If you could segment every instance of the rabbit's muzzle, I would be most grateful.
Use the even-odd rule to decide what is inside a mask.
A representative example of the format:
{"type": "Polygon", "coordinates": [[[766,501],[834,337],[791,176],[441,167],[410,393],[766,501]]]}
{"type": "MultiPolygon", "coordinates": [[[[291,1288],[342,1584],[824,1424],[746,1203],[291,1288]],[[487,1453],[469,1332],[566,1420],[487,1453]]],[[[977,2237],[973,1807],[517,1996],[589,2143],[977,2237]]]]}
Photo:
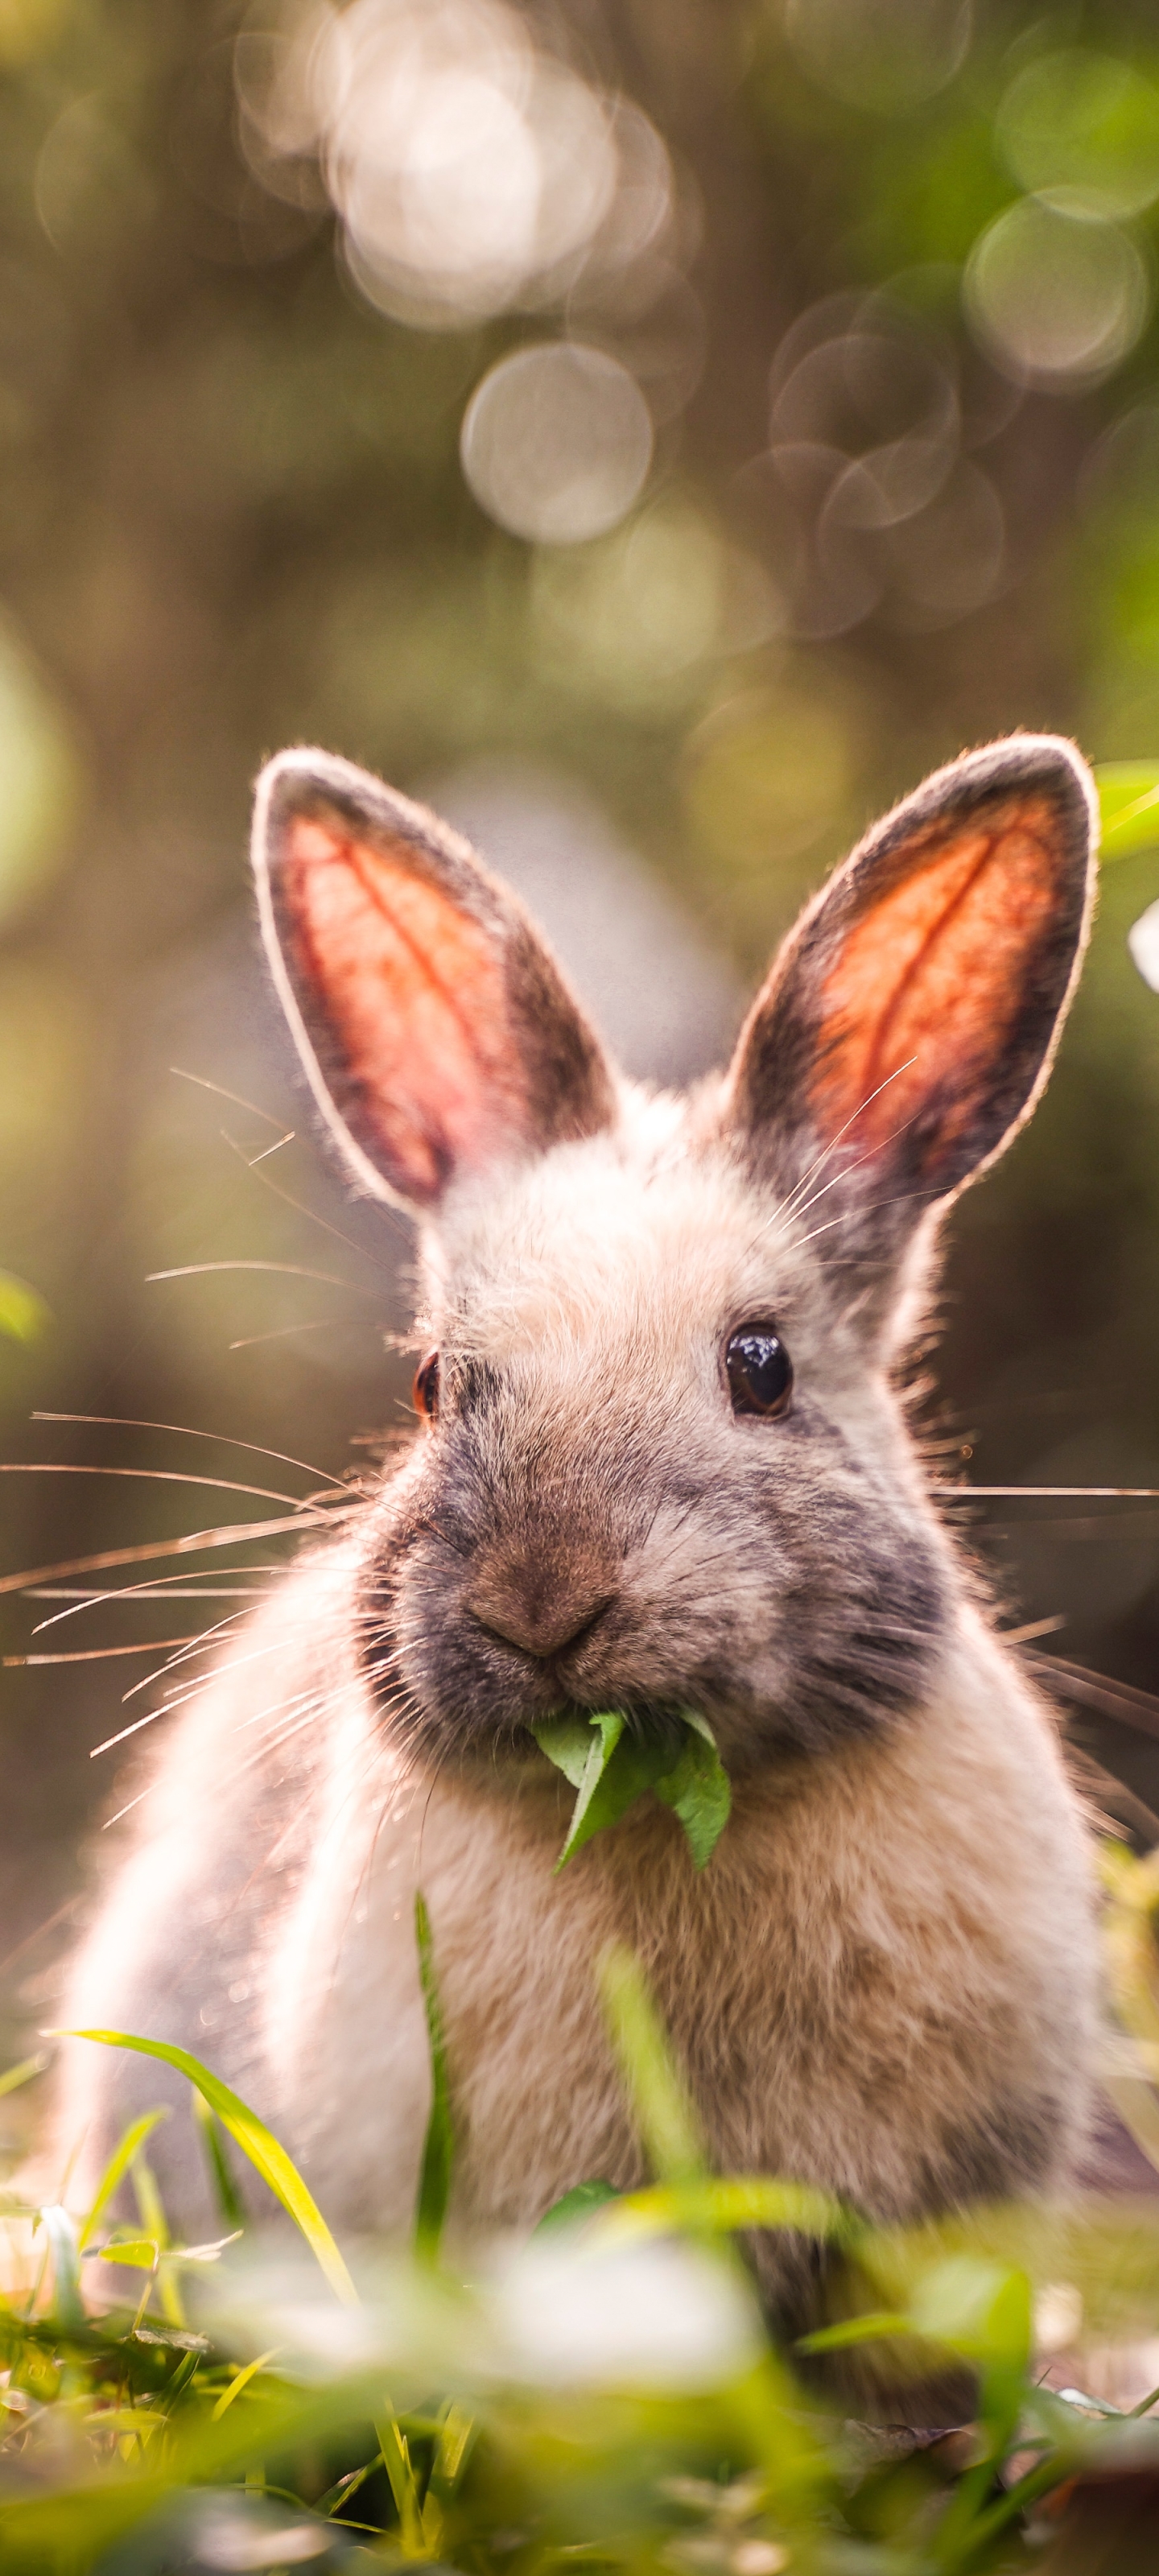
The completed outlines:
{"type": "Polygon", "coordinates": [[[553,1662],[576,1651],[591,1638],[614,1605],[616,1594],[603,1568],[594,1578],[583,1565],[547,1566],[535,1555],[517,1554],[486,1564],[465,1595],[464,1611],[490,1640],[540,1662],[553,1662]]]}

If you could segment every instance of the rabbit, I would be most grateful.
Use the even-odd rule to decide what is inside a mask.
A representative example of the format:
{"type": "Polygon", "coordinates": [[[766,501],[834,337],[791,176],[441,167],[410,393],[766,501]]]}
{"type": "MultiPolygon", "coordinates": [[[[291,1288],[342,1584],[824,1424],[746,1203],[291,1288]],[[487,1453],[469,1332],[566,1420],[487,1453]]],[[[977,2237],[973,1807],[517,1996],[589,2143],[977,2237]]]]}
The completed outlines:
{"type": "MultiPolygon", "coordinates": [[[[410,1211],[420,1230],[422,1297],[414,1440],[331,1536],[306,1548],[170,1729],[69,1975],[62,2023],[134,2031],[189,2047],[242,2093],[285,2142],[334,2228],[360,2236],[409,2226],[431,2089],[412,1906],[424,1890],[445,2017],[457,2147],[453,2215],[463,2229],[525,2228],[585,2179],[634,2186],[646,2171],[601,2014],[596,1963],[614,1940],[640,1958],[718,2171],[779,2173],[829,2189],[884,2223],[1067,2186],[1088,2137],[1098,2013],[1091,1829],[1046,1708],[1000,1636],[908,1427],[899,1370],[927,1316],[942,1218],[1020,1129],[1044,1085],[1089,930],[1096,810],[1089,770],[1066,740],[1024,733],[953,760],[867,833],[783,943],[725,1070],[681,1099],[624,1082],[521,905],[435,816],[337,756],[296,748],[270,762],[257,788],[253,855],[268,961],[317,1105],[356,1189],[410,1211]],[[732,1816],[701,1872],[673,1815],[649,1795],[556,1873],[573,1795],[530,1731],[553,1712],[612,1709],[645,1734],[695,1708],[711,1725],[732,1787],[732,1816]]],[[[60,2054],[54,2150],[81,2153],[74,2196],[142,2104],[189,2095],[154,2063],[71,2039],[60,2054]]],[[[190,2121],[159,2131],[155,2157],[175,2223],[202,2233],[213,2221],[190,2121]]],[[[769,2303],[801,2303],[800,2248],[771,2235],[756,2250],[769,2303]]]]}

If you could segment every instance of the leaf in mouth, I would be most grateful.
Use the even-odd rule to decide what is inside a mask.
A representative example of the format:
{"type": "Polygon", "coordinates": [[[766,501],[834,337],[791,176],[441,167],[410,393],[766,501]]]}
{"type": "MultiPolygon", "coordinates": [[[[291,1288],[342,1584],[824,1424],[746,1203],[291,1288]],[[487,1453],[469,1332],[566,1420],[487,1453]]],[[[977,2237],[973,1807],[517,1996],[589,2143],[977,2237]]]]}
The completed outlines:
{"type": "Polygon", "coordinates": [[[650,1787],[674,1811],[684,1829],[697,1868],[702,1870],[711,1856],[730,1812],[731,1790],[708,1723],[697,1712],[681,1711],[686,1736],[680,1748],[625,1731],[625,1716],[617,1710],[550,1718],[532,1729],[541,1750],[578,1791],[566,1841],[555,1867],[559,1870],[595,1833],[618,1822],[639,1795],[650,1787]]]}

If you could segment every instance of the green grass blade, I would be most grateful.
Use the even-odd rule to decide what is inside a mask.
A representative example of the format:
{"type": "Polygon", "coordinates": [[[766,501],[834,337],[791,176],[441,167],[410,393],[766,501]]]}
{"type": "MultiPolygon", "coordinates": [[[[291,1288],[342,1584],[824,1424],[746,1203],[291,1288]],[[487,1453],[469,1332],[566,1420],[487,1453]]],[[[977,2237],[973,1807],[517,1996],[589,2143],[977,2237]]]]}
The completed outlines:
{"type": "Polygon", "coordinates": [[[915,2330],[910,2319],[887,2311],[862,2314],[829,2327],[819,2329],[798,2339],[794,2349],[808,2355],[845,2350],[873,2341],[891,2338],[914,2338],[915,2330]]]}
{"type": "Polygon", "coordinates": [[[704,2174],[705,2156],[697,2118],[672,2056],[668,2039],[654,2007],[639,1963],[628,1949],[615,1944],[604,1953],[598,1971],[603,2003],[613,2048],[620,2065],[641,2140],[653,2170],[661,2181],[679,2184],[704,2174]]]}
{"type": "Polygon", "coordinates": [[[415,1921],[421,1986],[427,2026],[432,2088],[431,2108],[425,2137],[414,2229],[415,2250],[423,2261],[433,2264],[438,2258],[450,2195],[454,2157],[454,2142],[443,2016],[436,1974],[429,1917],[422,1893],[415,1893],[415,1921]]]}
{"type": "Polygon", "coordinates": [[[47,2053],[42,2052],[15,2065],[0,2076],[0,2097],[10,2094],[38,2076],[50,2064],[47,2053]]]}
{"type": "Polygon", "coordinates": [[[133,2179],[141,2223],[146,2235],[156,2243],[158,2254],[158,2286],[163,2314],[170,2325],[178,2329],[184,2329],[186,2320],[179,2287],[171,2267],[160,2262],[171,2244],[171,2234],[158,2183],[145,2155],[138,2153],[133,2166],[133,2179]]]}
{"type": "Polygon", "coordinates": [[[619,2203],[621,2196],[614,2185],[601,2178],[586,2181],[572,2188],[547,2210],[539,2220],[532,2234],[537,2235],[577,2222],[610,2203],[619,2203]]]}
{"type": "Polygon", "coordinates": [[[208,2103],[198,2089],[194,2088],[192,2094],[192,2110],[199,2132],[213,2192],[220,2213],[228,2228],[244,2227],[246,2216],[225,2150],[219,2121],[208,2103]]]}
{"type": "Polygon", "coordinates": [[[64,2208],[57,2203],[42,2208],[38,2215],[51,2249],[54,2285],[53,2305],[56,2319],[67,2334],[81,2334],[85,2331],[86,2321],[81,2295],[77,2237],[72,2219],[64,2208]]]}
{"type": "Polygon", "coordinates": [[[141,2053],[170,2065],[199,2091],[300,2230],[336,2295],[346,2304],[358,2304],[358,2296],[347,2267],[331,2233],[292,2160],[268,2128],[232,2089],[187,2051],[175,2045],[112,2030],[88,2029],[52,2032],[51,2036],[80,2038],[141,2053]]]}
{"type": "Polygon", "coordinates": [[[1095,771],[1101,814],[1101,856],[1106,863],[1159,843],[1159,765],[1152,761],[1101,764],[1095,771]]]}
{"type": "Polygon", "coordinates": [[[79,2245],[82,2250],[92,2237],[101,2218],[124,2176],[153,2130],[170,2116],[168,2106],[161,2106],[142,2115],[126,2129],[113,2151],[103,2172],[92,2204],[83,2222],[79,2237],[79,2245]]]}
{"type": "Polygon", "coordinates": [[[665,2236],[682,2227],[700,2234],[726,2235],[755,2228],[787,2230],[816,2239],[851,2246],[865,2238],[865,2224],[857,2214],[834,2196],[809,2185],[760,2175],[729,2177],[707,2176],[675,2184],[662,2184],[634,2192],[607,2195],[614,2203],[601,2223],[601,2238],[665,2236]]]}

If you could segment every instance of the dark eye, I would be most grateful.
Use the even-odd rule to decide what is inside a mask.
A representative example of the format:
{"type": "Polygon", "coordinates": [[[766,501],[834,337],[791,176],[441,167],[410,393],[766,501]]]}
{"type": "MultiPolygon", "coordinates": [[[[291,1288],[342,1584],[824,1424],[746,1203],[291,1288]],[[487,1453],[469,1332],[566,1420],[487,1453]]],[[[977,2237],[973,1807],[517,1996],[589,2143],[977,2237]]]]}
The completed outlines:
{"type": "Polygon", "coordinates": [[[431,1352],[424,1359],[415,1375],[412,1391],[412,1398],[416,1412],[432,1421],[438,1416],[439,1362],[437,1352],[431,1352]]]}
{"type": "Polygon", "coordinates": [[[789,1409],[793,1380],[792,1362],[773,1324],[760,1322],[741,1327],[730,1336],[725,1353],[725,1366],[735,1414],[768,1417],[783,1415],[789,1409]]]}

